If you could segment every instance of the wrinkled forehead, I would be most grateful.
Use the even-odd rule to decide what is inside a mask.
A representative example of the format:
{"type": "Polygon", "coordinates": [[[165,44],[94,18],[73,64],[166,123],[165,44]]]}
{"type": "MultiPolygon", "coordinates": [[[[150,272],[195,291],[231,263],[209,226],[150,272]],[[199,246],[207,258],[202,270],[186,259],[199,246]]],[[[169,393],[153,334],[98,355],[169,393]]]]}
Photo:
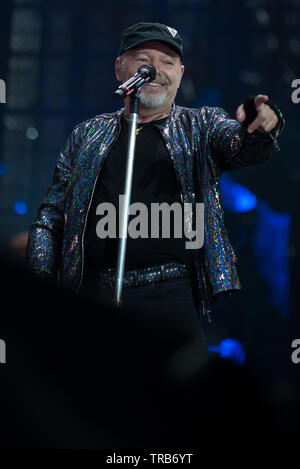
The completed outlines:
{"type": "Polygon", "coordinates": [[[127,56],[125,55],[131,56],[136,55],[138,51],[139,52],[150,53],[154,51],[160,52],[165,54],[171,57],[180,59],[180,57],[178,53],[172,48],[166,44],[160,41],[148,41],[139,45],[133,49],[131,49],[123,53],[122,55],[127,56]]]}

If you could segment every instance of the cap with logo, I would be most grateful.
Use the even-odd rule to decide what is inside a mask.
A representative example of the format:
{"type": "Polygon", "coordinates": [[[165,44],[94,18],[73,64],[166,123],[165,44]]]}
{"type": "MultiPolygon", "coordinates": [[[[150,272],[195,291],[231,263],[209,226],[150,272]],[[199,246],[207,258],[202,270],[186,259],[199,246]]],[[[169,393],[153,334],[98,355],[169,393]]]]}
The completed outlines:
{"type": "Polygon", "coordinates": [[[119,54],[120,55],[124,52],[135,48],[141,44],[145,42],[152,41],[159,41],[165,43],[176,51],[180,56],[182,60],[183,56],[183,51],[182,40],[178,33],[175,29],[160,23],[141,22],[127,28],[124,32],[121,38],[121,44],[119,54]]]}

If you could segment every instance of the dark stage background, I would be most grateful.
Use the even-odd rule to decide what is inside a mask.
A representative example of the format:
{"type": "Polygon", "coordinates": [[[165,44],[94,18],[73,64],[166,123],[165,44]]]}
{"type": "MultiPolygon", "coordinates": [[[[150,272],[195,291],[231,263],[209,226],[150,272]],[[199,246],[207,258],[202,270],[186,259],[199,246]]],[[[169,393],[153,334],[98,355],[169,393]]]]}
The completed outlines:
{"type": "MultiPolygon", "coordinates": [[[[220,182],[227,227],[238,256],[238,266],[243,288],[242,292],[214,303],[212,323],[206,331],[212,363],[204,370],[206,389],[201,395],[199,382],[193,382],[190,396],[198,410],[178,419],[177,436],[170,443],[198,444],[198,434],[213,435],[213,442],[229,446],[245,435],[251,442],[254,437],[246,429],[262,429],[280,445],[296,445],[300,364],[292,361],[292,341],[300,337],[298,297],[299,287],[299,189],[300,175],[299,152],[299,124],[300,102],[292,98],[294,80],[300,79],[300,0],[246,0],[242,1],[194,0],[129,0],[125,2],[114,0],[16,0],[0,2],[0,78],[6,86],[4,97],[2,85],[0,112],[0,242],[3,255],[0,324],[0,338],[6,342],[6,363],[0,363],[0,421],[2,446],[101,447],[147,445],[144,441],[165,445],[164,437],[153,442],[150,422],[143,439],[139,440],[136,432],[128,433],[123,423],[133,418],[124,413],[122,425],[115,411],[114,418],[103,418],[95,409],[98,404],[105,407],[105,397],[97,401],[95,392],[88,391],[92,385],[101,393],[100,383],[103,376],[98,367],[107,351],[118,350],[120,342],[112,335],[108,341],[95,306],[81,303],[49,285],[39,284],[25,276],[22,267],[26,233],[51,181],[56,159],[65,140],[76,124],[97,114],[117,110],[118,104],[111,98],[117,84],[114,74],[114,61],[118,53],[120,35],[126,27],[140,21],[159,21],[177,29],[183,38],[185,74],[175,103],[191,107],[206,105],[223,107],[234,118],[237,106],[249,95],[266,93],[281,110],[286,120],[286,127],[279,141],[280,151],[263,165],[224,174],[220,182]],[[208,430],[198,428],[203,407],[208,430]],[[223,352],[232,356],[229,361],[219,357],[223,352]],[[231,339],[228,348],[224,344],[226,339],[231,339]]],[[[180,411],[180,397],[170,385],[167,389],[174,399],[170,415],[180,411]]],[[[120,377],[114,397],[119,409],[124,382],[120,377]]],[[[149,400],[140,400],[139,408],[151,414],[149,400]]],[[[133,329],[126,324],[123,331],[131,337],[133,329]]],[[[159,396],[161,409],[169,402],[159,396]]],[[[198,360],[187,353],[186,360],[198,360]]]]}

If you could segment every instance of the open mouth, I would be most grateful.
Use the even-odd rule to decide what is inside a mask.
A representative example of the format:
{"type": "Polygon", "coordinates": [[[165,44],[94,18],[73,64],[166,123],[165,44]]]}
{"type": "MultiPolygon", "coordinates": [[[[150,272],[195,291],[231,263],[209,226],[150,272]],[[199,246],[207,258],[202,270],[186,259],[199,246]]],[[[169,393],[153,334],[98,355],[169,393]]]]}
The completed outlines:
{"type": "Polygon", "coordinates": [[[147,86],[150,86],[154,88],[157,87],[155,88],[163,87],[164,85],[160,83],[154,82],[150,82],[152,83],[148,83],[147,86]]]}

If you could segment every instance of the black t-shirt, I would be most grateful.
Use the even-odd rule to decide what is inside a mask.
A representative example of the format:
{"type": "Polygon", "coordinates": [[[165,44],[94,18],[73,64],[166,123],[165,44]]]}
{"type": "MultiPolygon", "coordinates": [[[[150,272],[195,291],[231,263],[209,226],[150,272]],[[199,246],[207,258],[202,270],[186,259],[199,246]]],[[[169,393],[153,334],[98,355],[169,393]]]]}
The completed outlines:
{"type": "MultiPolygon", "coordinates": [[[[148,215],[148,230],[144,223],[144,233],[149,237],[145,238],[138,237],[134,239],[129,235],[127,241],[125,268],[140,268],[174,261],[190,265],[190,252],[185,247],[183,207],[180,195],[180,188],[170,156],[158,129],[151,123],[139,124],[137,129],[141,129],[137,136],[136,141],[132,186],[131,203],[142,202],[149,210],[143,213],[148,215]],[[162,203],[165,202],[170,205],[175,202],[179,203],[182,217],[180,238],[174,238],[174,218],[171,210],[169,238],[162,237],[162,217],[159,218],[159,224],[153,222],[157,219],[153,214],[153,221],[151,226],[151,203],[162,203]],[[151,229],[160,234],[158,238],[151,237],[151,229]]],[[[85,262],[92,267],[116,267],[119,241],[119,195],[124,193],[126,167],[128,132],[129,126],[126,120],[122,118],[122,128],[119,138],[108,155],[99,174],[88,216],[85,237],[85,262]],[[116,217],[112,210],[104,211],[102,215],[96,214],[97,207],[104,202],[112,203],[116,210],[116,217]],[[112,228],[112,215],[116,222],[116,238],[107,237],[102,240],[104,229],[112,228]],[[104,220],[106,216],[107,225],[103,223],[100,228],[100,220],[104,220]],[[96,229],[98,223],[98,235],[96,229]],[[108,222],[108,212],[110,217],[108,222]]],[[[137,230],[141,229],[141,225],[137,223],[137,217],[142,213],[138,210],[135,215],[129,215],[129,226],[133,219],[137,230]]],[[[168,219],[164,218],[163,224],[166,225],[168,219]]]]}

